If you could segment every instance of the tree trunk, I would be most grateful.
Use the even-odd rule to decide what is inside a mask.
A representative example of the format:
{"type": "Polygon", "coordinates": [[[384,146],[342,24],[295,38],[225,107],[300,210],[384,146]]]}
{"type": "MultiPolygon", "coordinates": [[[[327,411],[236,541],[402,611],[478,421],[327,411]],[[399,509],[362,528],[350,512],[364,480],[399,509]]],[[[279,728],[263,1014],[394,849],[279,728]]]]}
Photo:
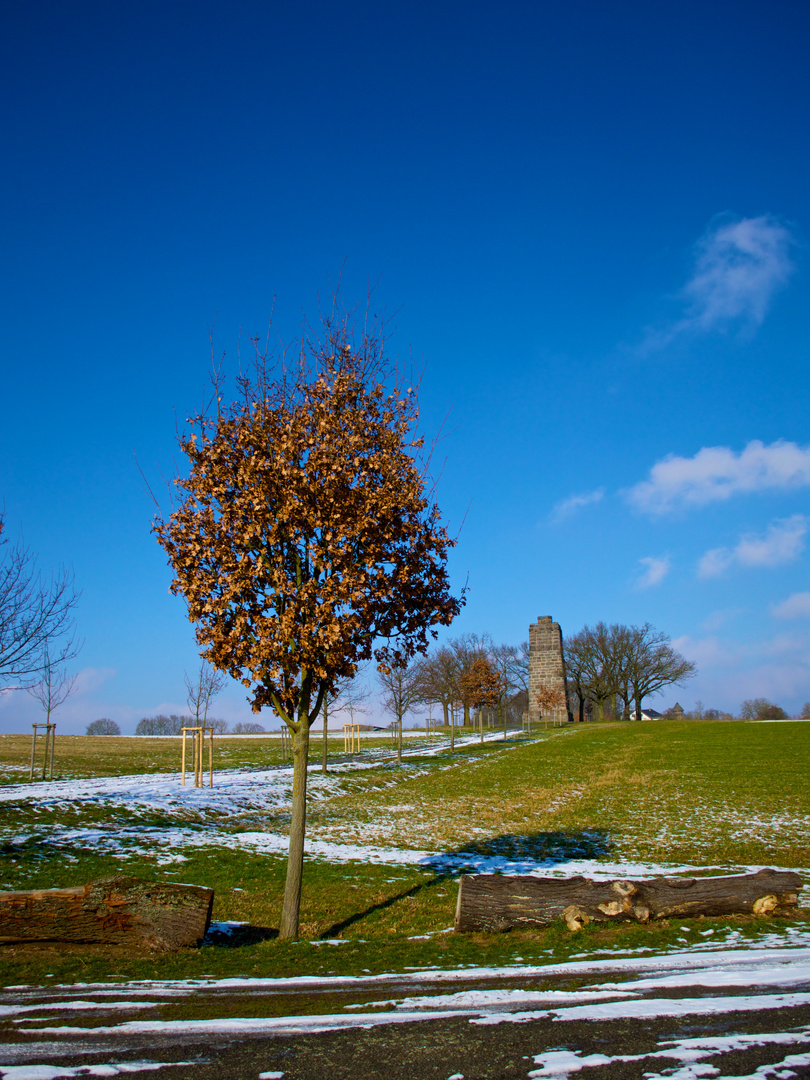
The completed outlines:
{"type": "Polygon", "coordinates": [[[402,716],[399,715],[397,725],[398,729],[397,742],[397,761],[401,766],[402,758],[403,737],[402,732],[402,716]]]}
{"type": "Polygon", "coordinates": [[[323,701],[323,737],[322,760],[322,773],[327,773],[328,759],[327,736],[328,738],[328,697],[325,693],[323,701]]]}
{"type": "Polygon", "coordinates": [[[303,716],[299,718],[298,730],[292,734],[293,772],[293,785],[291,809],[289,855],[279,935],[280,939],[296,939],[298,935],[306,819],[306,793],[309,738],[309,719],[303,716]]]}
{"type": "Polygon", "coordinates": [[[454,750],[455,728],[455,707],[451,703],[450,712],[450,748],[452,752],[454,750]]]}
{"type": "Polygon", "coordinates": [[[753,874],[711,878],[686,878],[660,877],[643,880],[596,881],[580,876],[565,879],[543,878],[531,876],[474,875],[460,877],[455,929],[462,931],[500,931],[522,926],[545,926],[562,917],[572,931],[592,921],[646,921],[671,917],[695,917],[699,915],[766,914],[789,915],[795,913],[802,880],[796,873],[764,869],[753,874]]]}
{"type": "Polygon", "coordinates": [[[634,702],[635,706],[635,717],[636,721],[641,721],[641,697],[636,697],[634,702]]]}
{"type": "Polygon", "coordinates": [[[167,951],[200,945],[210,923],[214,893],[210,888],[164,882],[149,882],[123,875],[95,881],[80,887],[19,892],[0,892],[0,942],[50,941],[96,943],[119,945],[144,945],[153,949],[167,951]]]}

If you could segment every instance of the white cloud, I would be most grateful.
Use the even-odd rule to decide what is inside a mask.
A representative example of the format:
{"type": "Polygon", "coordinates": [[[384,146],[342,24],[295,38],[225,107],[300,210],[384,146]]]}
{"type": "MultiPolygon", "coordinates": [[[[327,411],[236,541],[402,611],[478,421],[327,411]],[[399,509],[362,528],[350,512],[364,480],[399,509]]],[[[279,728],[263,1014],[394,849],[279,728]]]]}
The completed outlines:
{"type": "Polygon", "coordinates": [[[807,519],[800,513],[787,518],[775,521],[770,524],[764,535],[748,534],[742,536],[735,547],[719,547],[706,552],[699,562],[698,577],[705,578],[718,576],[735,565],[746,567],[770,567],[790,562],[797,558],[804,547],[804,538],[807,532],[807,519]]]}
{"type": "Polygon", "coordinates": [[[671,560],[669,556],[657,557],[643,557],[638,561],[644,569],[636,583],[636,588],[643,589],[658,585],[667,575],[671,567],[671,560]]]}
{"type": "Polygon", "coordinates": [[[792,595],[780,603],[772,606],[771,613],[774,617],[784,619],[789,619],[810,617],[810,592],[799,592],[792,595]]]}
{"type": "Polygon", "coordinates": [[[670,455],[653,466],[647,480],[640,482],[625,492],[625,496],[637,509],[650,514],[663,514],[680,507],[699,506],[727,499],[736,494],[789,489],[810,485],[810,446],[800,447],[796,443],[780,440],[768,445],[753,439],[739,454],[727,447],[704,447],[691,458],[670,455]]]}
{"type": "Polygon", "coordinates": [[[684,309],[682,316],[668,325],[648,333],[643,346],[645,351],[664,347],[677,337],[685,334],[708,333],[734,326],[755,329],[762,323],[775,293],[786,284],[795,267],[789,254],[795,240],[789,228],[771,214],[736,220],[725,217],[711,225],[696,244],[693,273],[678,295],[684,309]]]}
{"type": "Polygon", "coordinates": [[[602,487],[590,492],[574,495],[557,503],[554,507],[551,514],[551,520],[556,523],[563,521],[585,507],[600,502],[604,496],[606,490],[602,487]]]}
{"type": "Polygon", "coordinates": [[[691,309],[681,325],[709,330],[735,320],[745,320],[756,325],[761,324],[774,294],[789,278],[794,268],[789,252],[793,239],[789,230],[770,215],[727,222],[707,231],[698,243],[694,275],[683,290],[691,309]]]}

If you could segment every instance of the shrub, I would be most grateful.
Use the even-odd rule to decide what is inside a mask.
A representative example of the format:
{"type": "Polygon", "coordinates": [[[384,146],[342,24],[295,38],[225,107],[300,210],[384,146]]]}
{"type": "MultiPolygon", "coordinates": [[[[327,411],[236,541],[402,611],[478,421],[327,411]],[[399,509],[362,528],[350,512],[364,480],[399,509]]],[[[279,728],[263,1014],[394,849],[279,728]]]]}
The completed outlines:
{"type": "Polygon", "coordinates": [[[107,718],[102,718],[92,722],[87,726],[86,735],[91,736],[119,736],[121,733],[119,725],[111,719],[107,718]]]}

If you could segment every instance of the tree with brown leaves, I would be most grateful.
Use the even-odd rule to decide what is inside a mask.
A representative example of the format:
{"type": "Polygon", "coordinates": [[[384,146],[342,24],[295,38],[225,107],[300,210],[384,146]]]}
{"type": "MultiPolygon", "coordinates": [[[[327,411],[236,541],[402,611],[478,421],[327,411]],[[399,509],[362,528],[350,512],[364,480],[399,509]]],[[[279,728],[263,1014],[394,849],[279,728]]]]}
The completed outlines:
{"type": "Polygon", "coordinates": [[[536,695],[536,702],[541,713],[541,715],[564,709],[566,705],[566,695],[562,689],[549,687],[545,685],[541,687],[536,695]]]}
{"type": "Polygon", "coordinates": [[[445,561],[453,544],[429,495],[423,441],[416,433],[418,410],[415,388],[403,382],[385,355],[382,331],[376,326],[364,328],[355,344],[350,319],[335,311],[323,321],[323,335],[302,342],[297,361],[290,365],[257,351],[252,375],[239,377],[237,401],[226,407],[220,380],[216,380],[215,410],[192,418],[192,432],[178,437],[191,468],[188,476],[174,481],[181,494],[177,508],[166,521],[159,514],[153,527],[175,573],[171,591],[183,594],[205,659],[247,686],[254,712],[270,705],[291,729],[294,768],[289,857],[279,937],[296,938],[298,931],[306,813],[306,776],[310,730],[325,697],[373,655],[382,666],[404,662],[425,650],[437,624],[449,625],[464,601],[451,595],[445,561]]]}
{"type": "MultiPolygon", "coordinates": [[[[506,680],[485,655],[481,655],[472,661],[467,670],[463,672],[459,678],[459,688],[463,703],[479,710],[485,705],[498,706],[506,689],[506,680]]],[[[483,721],[481,721],[481,742],[483,742],[483,721]]]]}

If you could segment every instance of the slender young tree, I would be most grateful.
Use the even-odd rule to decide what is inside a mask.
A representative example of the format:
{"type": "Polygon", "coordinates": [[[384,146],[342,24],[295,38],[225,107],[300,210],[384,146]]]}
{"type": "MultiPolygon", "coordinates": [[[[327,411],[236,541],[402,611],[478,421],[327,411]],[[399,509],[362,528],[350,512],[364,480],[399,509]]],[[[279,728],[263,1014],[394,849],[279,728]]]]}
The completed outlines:
{"type": "Polygon", "coordinates": [[[187,691],[187,704],[194,713],[195,719],[198,725],[205,726],[211,701],[221,693],[226,684],[226,675],[212,667],[206,660],[202,659],[197,674],[193,679],[189,677],[188,673],[184,673],[184,679],[187,691]]]}
{"type": "Polygon", "coordinates": [[[39,702],[46,716],[46,722],[50,723],[53,711],[63,704],[75,690],[77,675],[68,675],[63,666],[60,652],[58,659],[52,659],[47,642],[43,649],[38,665],[40,676],[39,680],[27,688],[28,692],[39,702]]]}
{"type": "Polygon", "coordinates": [[[437,624],[449,625],[464,601],[451,595],[445,561],[454,542],[441,524],[438,507],[431,502],[423,440],[416,433],[418,410],[415,388],[402,380],[386,357],[381,327],[367,323],[355,342],[350,319],[335,308],[324,320],[322,334],[303,340],[296,362],[288,364],[283,354],[277,362],[257,347],[253,373],[239,377],[237,399],[226,407],[221,381],[215,381],[214,409],[191,419],[192,430],[178,439],[190,466],[188,477],[176,479],[180,503],[167,520],[159,514],[153,527],[174,571],[173,592],[183,594],[206,660],[246,685],[254,712],[270,705],[290,728],[293,751],[293,784],[288,865],[279,937],[296,938],[298,933],[306,815],[306,780],[310,730],[326,695],[373,655],[378,663],[400,663],[425,650],[437,624]]]}
{"type": "Polygon", "coordinates": [[[406,663],[395,663],[388,665],[382,665],[378,670],[378,678],[382,693],[382,706],[395,717],[397,736],[397,759],[399,765],[402,761],[402,732],[403,718],[419,700],[419,685],[417,679],[417,673],[413,665],[409,667],[406,663]]]}
{"type": "Polygon", "coordinates": [[[357,678],[363,673],[361,668],[356,676],[339,680],[334,695],[328,693],[324,695],[322,710],[323,716],[322,761],[321,770],[323,774],[328,772],[328,719],[330,711],[334,713],[348,712],[353,724],[355,713],[365,713],[364,703],[370,695],[371,689],[357,678]]]}

